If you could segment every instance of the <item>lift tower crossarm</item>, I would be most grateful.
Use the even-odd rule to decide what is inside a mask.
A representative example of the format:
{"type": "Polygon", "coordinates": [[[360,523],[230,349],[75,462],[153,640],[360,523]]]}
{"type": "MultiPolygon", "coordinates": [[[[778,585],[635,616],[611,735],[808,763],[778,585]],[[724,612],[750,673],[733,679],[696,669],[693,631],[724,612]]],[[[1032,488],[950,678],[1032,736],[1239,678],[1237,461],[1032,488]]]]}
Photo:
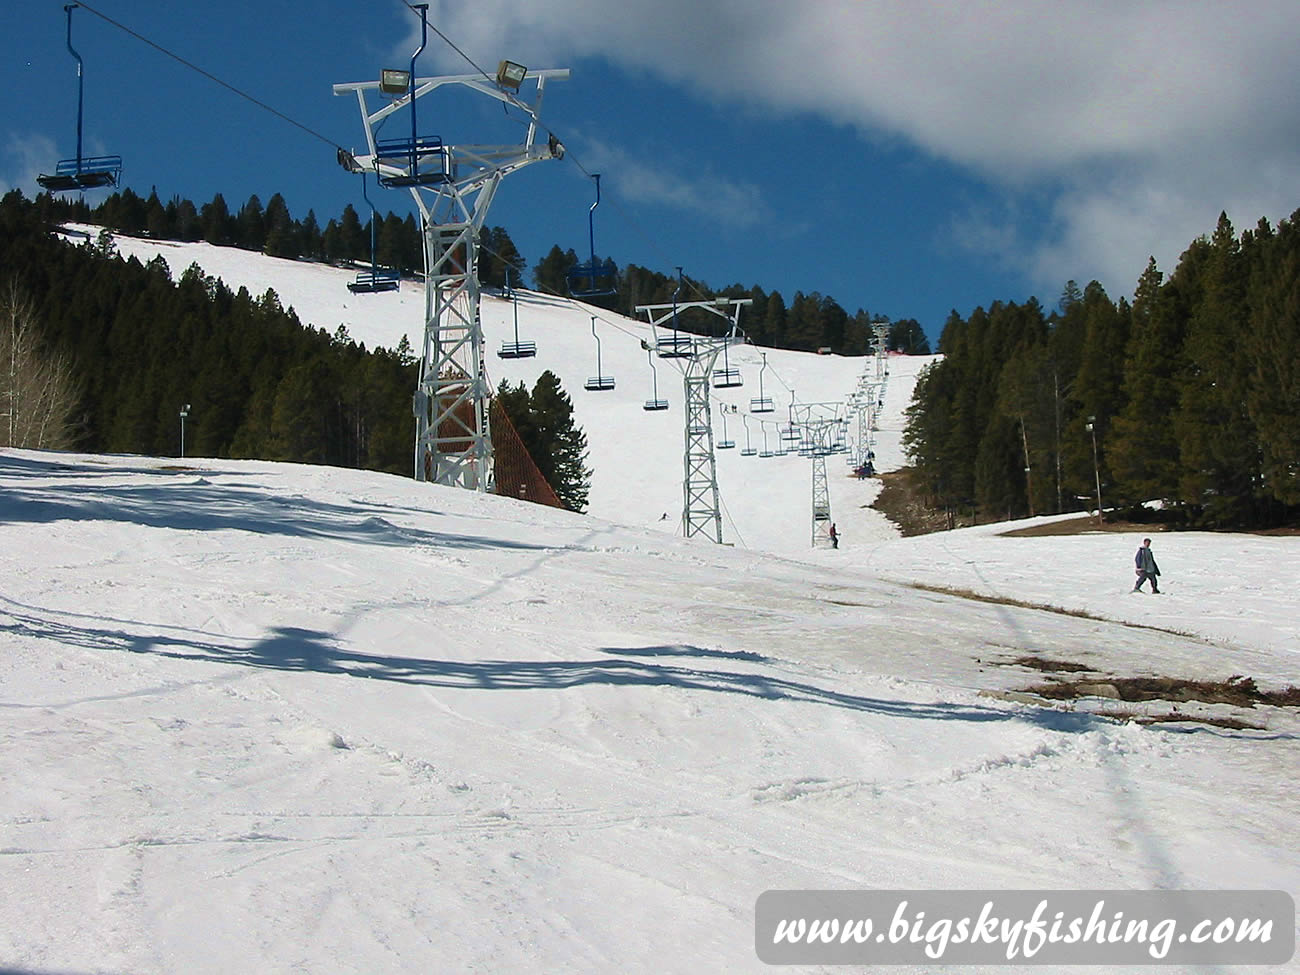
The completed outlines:
{"type": "Polygon", "coordinates": [[[635,311],[646,314],[648,321],[654,328],[672,319],[675,310],[678,314],[690,308],[700,308],[718,316],[729,322],[731,327],[727,337],[734,338],[738,330],[738,322],[740,307],[753,304],[753,298],[737,299],[727,298],[689,302],[637,305],[635,311]]]}

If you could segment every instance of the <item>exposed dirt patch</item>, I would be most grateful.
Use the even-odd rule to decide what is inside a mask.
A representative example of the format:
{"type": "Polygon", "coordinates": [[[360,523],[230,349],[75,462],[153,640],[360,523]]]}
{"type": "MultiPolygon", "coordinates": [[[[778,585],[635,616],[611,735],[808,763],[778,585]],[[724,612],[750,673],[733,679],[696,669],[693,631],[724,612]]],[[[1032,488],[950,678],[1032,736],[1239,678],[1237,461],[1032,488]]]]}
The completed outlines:
{"type": "Polygon", "coordinates": [[[1071,535],[1090,533],[1155,534],[1168,530],[1165,526],[1138,523],[1129,521],[1106,521],[1099,523],[1094,516],[1087,515],[1044,524],[1009,530],[999,533],[1000,537],[1033,537],[1071,535]]]}
{"type": "Polygon", "coordinates": [[[1022,656],[1010,662],[997,662],[1004,666],[1020,666],[1045,672],[1066,673],[1093,672],[1092,668],[1082,664],[1068,661],[1055,660],[1029,655],[1031,656],[1022,656]]]}
{"type": "Polygon", "coordinates": [[[1137,629],[1152,630],[1195,639],[1201,639],[1192,633],[1173,629],[1117,620],[1097,615],[1081,609],[1072,609],[1046,604],[1035,603],[1010,597],[981,593],[965,588],[933,585],[915,582],[908,582],[902,584],[917,590],[942,594],[986,603],[1013,606],[1110,623],[1137,629]]]}
{"type": "Polygon", "coordinates": [[[1202,681],[1165,677],[1139,677],[1125,678],[1107,677],[1085,680],[1068,680],[1060,679],[1030,687],[1027,691],[1052,700],[1071,700],[1089,696],[1105,697],[1129,702],[1166,701],[1178,703],[1197,702],[1207,704],[1224,704],[1251,709],[1257,704],[1300,708],[1300,687],[1291,686],[1275,691],[1260,690],[1253,678],[1236,675],[1223,681],[1202,681]]]}
{"type": "Polygon", "coordinates": [[[968,511],[963,518],[959,513],[936,508],[927,504],[923,494],[915,484],[915,471],[911,468],[903,468],[896,471],[878,475],[882,483],[882,490],[872,506],[880,511],[896,525],[904,536],[911,536],[973,525],[975,522],[968,511]]]}
{"type": "Polygon", "coordinates": [[[1141,714],[1121,711],[1098,711],[1094,713],[1104,717],[1133,722],[1142,725],[1149,725],[1165,723],[1196,723],[1233,730],[1253,730],[1258,731],[1267,730],[1265,725],[1249,722],[1232,716],[1210,715],[1192,715],[1179,712],[1176,708],[1169,713],[1158,715],[1141,714]]]}
{"type": "Polygon", "coordinates": [[[1116,702],[1116,706],[1089,708],[1091,714],[1144,725],[1167,723],[1196,723],[1232,730],[1267,730],[1265,725],[1232,714],[1208,713],[1198,706],[1226,705],[1233,708],[1252,709],[1257,705],[1300,709],[1300,687],[1290,686],[1280,690],[1262,691],[1252,678],[1235,675],[1223,681],[1202,681],[1163,677],[1119,678],[1101,674],[1080,663],[1025,654],[1013,660],[995,662],[1003,666],[1019,666],[1043,672],[1048,681],[1000,696],[1028,703],[1038,700],[1076,701],[1082,698],[1099,698],[1116,702]],[[1170,704],[1168,711],[1120,707],[1117,702],[1137,704],[1170,704]],[[1179,704],[1193,705],[1195,712],[1180,710],[1179,704]],[[1058,675],[1086,673],[1090,676],[1072,678],[1058,675]]]}

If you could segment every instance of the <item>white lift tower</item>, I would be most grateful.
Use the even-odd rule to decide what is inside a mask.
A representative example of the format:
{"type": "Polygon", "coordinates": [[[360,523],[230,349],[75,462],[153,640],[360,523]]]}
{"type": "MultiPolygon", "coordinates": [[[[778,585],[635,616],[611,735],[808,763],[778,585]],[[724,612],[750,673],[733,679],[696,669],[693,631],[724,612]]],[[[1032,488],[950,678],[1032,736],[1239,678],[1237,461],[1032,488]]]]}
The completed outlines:
{"type": "Polygon", "coordinates": [[[422,40],[407,70],[384,69],[379,80],[334,85],[335,95],[356,95],[365,130],[366,152],[355,155],[340,151],[340,163],[351,172],[373,172],[381,186],[409,189],[422,217],[426,287],[425,325],[420,374],[412,405],[417,422],[414,469],[416,479],[484,492],[492,489],[492,444],[489,423],[490,390],[485,374],[477,264],[479,234],[502,178],[533,162],[562,158],[564,149],[553,136],[538,143],[540,109],[547,80],[567,80],[569,69],[529,70],[511,61],[501,61],[496,78],[478,74],[419,78],[414,63],[428,40],[427,4],[416,4],[422,20],[422,40]],[[417,99],[452,88],[465,89],[500,101],[527,121],[521,145],[453,145],[419,131],[416,117],[417,99]],[[404,109],[410,116],[409,135],[378,139],[381,124],[404,109]],[[535,82],[535,94],[530,104],[519,93],[527,82],[535,82]],[[382,106],[372,110],[366,96],[377,98],[382,106]]]}
{"type": "Polygon", "coordinates": [[[752,299],[717,298],[708,300],[637,306],[636,311],[645,314],[657,336],[660,328],[671,321],[671,338],[657,340],[653,347],[662,358],[677,359],[683,364],[685,410],[683,505],[682,521],[684,536],[705,535],[722,544],[722,523],[710,405],[710,385],[717,357],[737,335],[740,309],[752,303],[752,299]],[[726,320],[731,325],[724,337],[714,338],[677,331],[677,314],[689,308],[700,308],[726,320]]]}
{"type": "Polygon", "coordinates": [[[792,426],[799,430],[801,437],[801,452],[806,452],[812,459],[812,501],[811,544],[815,548],[832,540],[829,531],[832,524],[831,503],[826,468],[826,457],[837,451],[836,434],[844,422],[844,406],[839,403],[792,404],[792,426]]]}

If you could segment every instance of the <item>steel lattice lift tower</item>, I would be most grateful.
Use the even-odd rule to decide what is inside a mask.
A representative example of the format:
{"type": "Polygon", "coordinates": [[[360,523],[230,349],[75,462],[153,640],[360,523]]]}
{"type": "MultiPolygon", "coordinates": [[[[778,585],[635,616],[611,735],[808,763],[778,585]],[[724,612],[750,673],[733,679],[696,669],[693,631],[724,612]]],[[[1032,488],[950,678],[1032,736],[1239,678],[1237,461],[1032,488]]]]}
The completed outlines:
{"type": "Polygon", "coordinates": [[[639,305],[635,311],[645,314],[653,330],[671,320],[673,325],[672,347],[664,357],[679,359],[682,363],[685,409],[683,503],[682,525],[685,537],[705,535],[722,544],[722,526],[721,507],[716,472],[716,460],[711,418],[710,388],[717,357],[737,335],[740,309],[752,303],[752,299],[717,298],[710,300],[665,304],[639,305]],[[684,355],[686,333],[679,333],[676,328],[677,314],[689,308],[699,308],[725,319],[731,326],[723,338],[689,335],[689,351],[684,355]]]}
{"type": "Polygon", "coordinates": [[[822,541],[830,541],[829,531],[832,521],[829,487],[826,470],[826,457],[835,452],[835,432],[843,423],[843,405],[838,403],[792,404],[792,423],[800,431],[802,448],[806,449],[812,459],[812,510],[811,543],[814,548],[822,541]]]}
{"type": "Polygon", "coordinates": [[[339,161],[350,172],[374,172],[381,186],[409,189],[422,217],[426,282],[425,325],[420,375],[412,404],[417,422],[414,466],[416,479],[484,492],[493,489],[493,455],[489,419],[490,390],[485,373],[477,263],[479,234],[502,178],[531,163],[563,157],[563,148],[553,136],[538,145],[539,117],[546,81],[568,79],[569,69],[529,70],[511,61],[502,61],[495,79],[485,74],[417,78],[414,66],[428,39],[427,4],[417,4],[422,20],[422,40],[407,70],[384,69],[378,81],[334,85],[335,95],[356,94],[364,126],[367,152],[356,155],[340,150],[339,161]],[[454,87],[466,88],[504,103],[507,109],[524,114],[527,124],[523,142],[515,145],[452,145],[418,131],[416,117],[417,99],[454,87]],[[410,134],[395,138],[377,139],[379,125],[403,109],[410,114],[410,134]],[[537,85],[531,105],[519,96],[520,88],[529,80],[537,85]],[[367,105],[367,94],[391,99],[375,111],[367,105]]]}

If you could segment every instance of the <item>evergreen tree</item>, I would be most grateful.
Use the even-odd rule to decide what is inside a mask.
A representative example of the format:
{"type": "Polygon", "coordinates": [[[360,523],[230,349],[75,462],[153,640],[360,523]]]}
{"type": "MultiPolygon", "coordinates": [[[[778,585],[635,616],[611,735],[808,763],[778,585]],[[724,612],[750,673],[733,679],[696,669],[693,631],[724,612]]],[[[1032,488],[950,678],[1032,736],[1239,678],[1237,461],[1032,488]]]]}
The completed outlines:
{"type": "Polygon", "coordinates": [[[1300,209],[1280,223],[1275,234],[1261,220],[1251,251],[1256,257],[1256,268],[1247,290],[1248,323],[1244,343],[1252,372],[1246,395],[1247,407],[1257,433],[1263,486],[1269,498],[1284,505],[1300,505],[1300,372],[1300,209]]]}
{"type": "Polygon", "coordinates": [[[755,337],[756,343],[770,347],[777,348],[784,347],[786,333],[788,325],[788,310],[782,294],[778,291],[773,291],[768,297],[764,311],[763,320],[763,333],[764,342],[755,337]]]}
{"type": "Polygon", "coordinates": [[[1123,353],[1128,343],[1131,310],[1123,299],[1118,307],[1112,303],[1101,286],[1093,280],[1083,294],[1084,336],[1077,373],[1068,393],[1071,406],[1064,430],[1063,461],[1066,489],[1072,497],[1093,497],[1099,480],[1108,498],[1113,479],[1109,464],[1110,432],[1114,421],[1125,406],[1123,353]],[[1097,456],[1093,452],[1094,441],[1097,446],[1097,456]],[[1086,429],[1091,422],[1093,431],[1086,429]]]}
{"type": "Polygon", "coordinates": [[[300,226],[300,232],[302,255],[312,260],[324,260],[324,251],[321,237],[322,235],[314,210],[310,209],[300,226]]]}
{"type": "Polygon", "coordinates": [[[506,230],[502,227],[483,228],[480,239],[480,282],[485,287],[504,289],[507,285],[507,268],[512,283],[521,285],[523,271],[526,264],[506,230]]]}
{"type": "Polygon", "coordinates": [[[381,266],[409,271],[413,269],[407,258],[408,247],[405,239],[405,226],[400,218],[390,211],[378,226],[376,250],[377,254],[377,262],[381,266]]]}
{"type": "Polygon", "coordinates": [[[1222,213],[1203,264],[1198,267],[1198,299],[1189,317],[1183,349],[1184,368],[1179,378],[1179,407],[1172,424],[1178,441],[1181,472],[1177,495],[1201,510],[1203,521],[1210,525],[1236,524],[1255,520],[1252,512],[1260,496],[1262,476],[1254,428],[1245,403],[1251,368],[1247,348],[1245,305],[1247,282],[1242,254],[1227,214],[1222,213]]]}
{"type": "Polygon", "coordinates": [[[572,401],[562,388],[558,377],[548,370],[541,374],[530,395],[522,384],[513,388],[503,381],[497,391],[498,403],[505,411],[538,469],[564,505],[574,511],[585,511],[592,472],[586,467],[587,445],[585,434],[574,423],[572,401]]]}
{"type": "Polygon", "coordinates": [[[539,263],[533,267],[533,282],[538,291],[556,295],[568,295],[567,277],[568,271],[579,262],[574,250],[562,251],[556,244],[539,263]]]}
{"type": "Polygon", "coordinates": [[[335,260],[369,260],[369,234],[363,226],[355,209],[348,203],[344,208],[337,230],[336,252],[330,257],[335,260]]]}
{"type": "Polygon", "coordinates": [[[262,251],[265,247],[267,234],[267,220],[260,199],[254,193],[236,215],[235,243],[238,247],[248,250],[262,251]]]}
{"type": "Polygon", "coordinates": [[[192,202],[187,199],[173,197],[168,206],[170,214],[170,222],[178,239],[182,241],[196,241],[202,239],[202,224],[197,210],[192,202]]]}
{"type": "Polygon", "coordinates": [[[146,211],[145,228],[150,236],[159,239],[171,239],[174,235],[174,228],[168,213],[168,209],[163,205],[154,188],[146,202],[146,211]]]}
{"type": "Polygon", "coordinates": [[[297,259],[302,252],[298,229],[295,224],[282,194],[276,193],[269,200],[263,217],[266,230],[263,250],[268,256],[297,259]]]}
{"type": "Polygon", "coordinates": [[[233,222],[226,203],[222,195],[217,192],[211,202],[204,205],[200,211],[200,218],[203,240],[211,244],[224,245],[232,243],[234,232],[233,222]]]}
{"type": "Polygon", "coordinates": [[[1179,469],[1178,448],[1171,421],[1178,404],[1178,376],[1184,324],[1175,290],[1162,286],[1162,275],[1152,257],[1135,293],[1129,339],[1125,362],[1125,407],[1115,422],[1110,454],[1120,500],[1131,502],[1176,498],[1179,469]]]}
{"type": "Polygon", "coordinates": [[[927,355],[931,354],[929,342],[924,330],[918,321],[912,318],[896,320],[890,326],[887,339],[888,349],[902,352],[911,355],[927,355]]]}

